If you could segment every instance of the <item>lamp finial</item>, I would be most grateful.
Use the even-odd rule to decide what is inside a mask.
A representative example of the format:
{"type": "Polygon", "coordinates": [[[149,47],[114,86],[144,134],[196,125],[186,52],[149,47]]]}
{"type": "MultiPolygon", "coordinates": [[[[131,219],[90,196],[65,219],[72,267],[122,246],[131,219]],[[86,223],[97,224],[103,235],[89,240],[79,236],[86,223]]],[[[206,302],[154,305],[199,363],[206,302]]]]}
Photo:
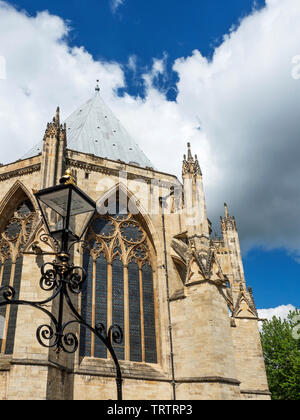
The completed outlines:
{"type": "Polygon", "coordinates": [[[74,177],[73,178],[71,169],[67,169],[65,173],[61,179],[60,180],[60,184],[63,184],[67,185],[71,184],[76,185],[76,183],[74,177]]]}

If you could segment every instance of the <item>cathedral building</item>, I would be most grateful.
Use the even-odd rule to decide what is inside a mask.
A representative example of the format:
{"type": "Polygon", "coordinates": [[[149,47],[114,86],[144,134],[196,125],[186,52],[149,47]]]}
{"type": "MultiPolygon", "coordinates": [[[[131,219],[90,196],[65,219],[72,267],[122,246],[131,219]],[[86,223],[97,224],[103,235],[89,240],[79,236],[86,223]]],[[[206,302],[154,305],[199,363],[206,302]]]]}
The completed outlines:
{"type": "MultiPolygon", "coordinates": [[[[193,156],[190,144],[183,161],[181,182],[176,176],[157,170],[102,100],[98,85],[94,96],[61,124],[59,110],[47,126],[43,140],[22,159],[0,167],[0,287],[10,286],[15,289],[17,299],[25,301],[42,301],[48,294],[40,288],[41,265],[54,260],[57,252],[55,244],[47,235],[34,195],[35,191],[57,185],[67,169],[79,187],[97,203],[97,212],[86,231],[84,244],[78,242],[72,251],[72,262],[86,269],[87,279],[74,304],[83,317],[94,327],[99,321],[107,327],[117,323],[123,330],[123,342],[115,345],[123,376],[123,399],[128,400],[209,400],[270,399],[258,326],[259,319],[251,289],[246,286],[236,222],[225,204],[225,213],[221,220],[221,237],[212,236],[212,227],[207,215],[201,169],[197,156],[193,156]]],[[[105,346],[88,330],[79,327],[75,332],[80,344],[75,354],[59,353],[40,345],[35,334],[40,326],[49,324],[46,314],[26,305],[16,306],[0,306],[0,400],[31,400],[101,400],[116,399],[115,366],[105,346]]],[[[57,311],[55,301],[46,306],[51,311],[57,311]]]]}

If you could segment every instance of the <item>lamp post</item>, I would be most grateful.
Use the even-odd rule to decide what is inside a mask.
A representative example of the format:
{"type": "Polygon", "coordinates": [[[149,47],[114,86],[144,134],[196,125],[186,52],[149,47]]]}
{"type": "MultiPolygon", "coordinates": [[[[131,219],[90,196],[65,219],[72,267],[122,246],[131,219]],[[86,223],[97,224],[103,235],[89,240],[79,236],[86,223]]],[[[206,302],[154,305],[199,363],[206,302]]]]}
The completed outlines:
{"type": "Polygon", "coordinates": [[[58,250],[55,261],[46,263],[41,268],[40,286],[42,290],[53,293],[48,299],[38,302],[15,300],[16,292],[11,286],[0,287],[0,293],[4,301],[0,302],[0,306],[11,305],[24,305],[30,306],[41,311],[50,318],[50,325],[43,324],[37,329],[36,336],[39,343],[44,347],[54,349],[56,353],[65,352],[71,354],[76,352],[79,344],[77,336],[69,328],[76,324],[88,329],[104,343],[112,358],[116,369],[117,399],[122,401],[122,376],[120,366],[113,347],[113,343],[120,344],[123,339],[123,332],[117,324],[113,325],[107,330],[103,323],[99,323],[94,326],[89,325],[80,315],[71,300],[71,295],[80,295],[82,287],[87,278],[87,274],[83,267],[75,266],[70,263],[70,249],[77,243],[81,241],[96,211],[96,203],[77,187],[69,171],[60,179],[60,185],[35,192],[35,194],[48,234],[56,244],[58,250]],[[47,310],[45,305],[57,298],[59,301],[58,316],[47,310]],[[64,322],[65,302],[67,304],[74,318],[64,322]]]}

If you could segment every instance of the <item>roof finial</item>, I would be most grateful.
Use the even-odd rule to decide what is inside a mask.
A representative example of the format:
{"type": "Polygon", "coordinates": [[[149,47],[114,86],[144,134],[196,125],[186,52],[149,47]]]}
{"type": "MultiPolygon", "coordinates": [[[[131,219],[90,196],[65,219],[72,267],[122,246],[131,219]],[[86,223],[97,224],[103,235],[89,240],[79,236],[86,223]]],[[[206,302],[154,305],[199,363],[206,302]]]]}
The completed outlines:
{"type": "Polygon", "coordinates": [[[60,107],[57,107],[56,112],[56,114],[54,120],[59,126],[60,122],[60,107]]]}
{"type": "Polygon", "coordinates": [[[97,82],[97,84],[95,90],[96,92],[100,92],[99,82],[98,78],[96,82],[97,82]]]}
{"type": "Polygon", "coordinates": [[[229,216],[228,207],[226,203],[224,203],[225,213],[225,217],[228,218],[229,216]]]}
{"type": "Polygon", "coordinates": [[[191,145],[189,141],[187,145],[188,147],[188,159],[189,161],[193,160],[192,154],[191,151],[191,145]]]}

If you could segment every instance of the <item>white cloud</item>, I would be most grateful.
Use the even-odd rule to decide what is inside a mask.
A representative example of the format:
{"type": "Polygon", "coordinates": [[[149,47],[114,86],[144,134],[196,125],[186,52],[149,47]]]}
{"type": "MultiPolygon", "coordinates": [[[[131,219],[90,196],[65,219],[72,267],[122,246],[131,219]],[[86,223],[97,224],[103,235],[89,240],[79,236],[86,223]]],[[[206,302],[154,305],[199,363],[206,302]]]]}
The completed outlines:
{"type": "Polygon", "coordinates": [[[0,160],[5,162],[17,160],[28,150],[42,139],[47,121],[51,120],[56,106],[60,105],[66,116],[72,112],[92,94],[97,79],[101,79],[102,94],[109,103],[114,94],[114,89],[124,86],[124,75],[119,65],[115,63],[103,62],[95,62],[90,54],[83,47],[70,49],[67,43],[68,27],[63,20],[46,12],[39,13],[36,17],[30,17],[17,11],[6,3],[0,0],[0,55],[5,57],[6,67],[6,80],[0,80],[0,133],[2,154],[0,160]]]}
{"type": "Polygon", "coordinates": [[[207,165],[201,149],[201,144],[197,144],[196,149],[206,177],[206,186],[209,210],[215,219],[223,201],[229,201],[232,212],[237,216],[238,226],[245,245],[251,246],[258,243],[269,248],[283,246],[298,253],[300,234],[298,219],[300,204],[300,168],[299,164],[300,150],[300,121],[299,117],[300,101],[300,82],[291,77],[292,66],[291,59],[300,52],[300,3],[296,0],[279,1],[275,0],[267,0],[267,7],[243,20],[237,30],[229,34],[215,51],[213,58],[210,62],[196,50],[190,57],[177,60],[174,67],[180,77],[178,103],[182,115],[198,117],[203,131],[209,140],[210,148],[215,160],[213,168],[207,165]]]}
{"type": "Polygon", "coordinates": [[[125,0],[110,0],[110,4],[112,12],[115,13],[119,7],[123,4],[125,0]]]}
{"type": "MultiPolygon", "coordinates": [[[[288,314],[296,309],[293,305],[289,304],[290,305],[282,305],[274,308],[264,309],[258,309],[258,314],[260,318],[261,319],[271,321],[274,316],[281,319],[282,321],[287,319],[288,314]]],[[[259,328],[262,332],[262,328],[263,322],[259,322],[259,328]]]]}
{"type": "MultiPolygon", "coordinates": [[[[188,58],[179,58],[173,65],[179,76],[177,103],[167,101],[165,94],[154,87],[154,78],[165,75],[167,55],[162,60],[154,59],[152,69],[143,75],[146,91],[145,99],[128,95],[120,98],[115,93],[117,88],[125,86],[122,66],[117,63],[96,61],[83,47],[70,48],[68,44],[69,26],[60,18],[44,12],[32,17],[18,11],[0,0],[0,56],[5,58],[7,80],[0,80],[0,133],[2,157],[0,161],[8,162],[20,157],[42,139],[46,124],[52,117],[57,105],[61,107],[62,117],[66,117],[91,96],[96,79],[101,79],[101,95],[159,170],[180,175],[182,157],[188,141],[192,142],[193,152],[198,154],[204,176],[209,216],[214,222],[221,212],[223,202],[227,201],[232,212],[236,217],[243,244],[249,247],[258,244],[267,247],[285,247],[292,253],[300,253],[300,230],[298,221],[300,204],[300,142],[300,81],[292,77],[292,59],[300,53],[300,5],[298,0],[267,0],[267,7],[242,20],[240,26],[226,36],[210,62],[197,49],[188,58]]],[[[137,58],[132,56],[127,63],[136,71],[137,58]]]]}
{"type": "Polygon", "coordinates": [[[273,316],[277,316],[275,317],[280,318],[283,320],[287,319],[288,314],[296,309],[293,305],[289,304],[290,305],[282,305],[275,308],[263,309],[259,309],[258,312],[260,318],[263,319],[272,320],[273,316]]]}
{"type": "Polygon", "coordinates": [[[136,74],[137,68],[137,56],[133,54],[129,56],[128,61],[127,67],[135,74],[136,74]]]}

